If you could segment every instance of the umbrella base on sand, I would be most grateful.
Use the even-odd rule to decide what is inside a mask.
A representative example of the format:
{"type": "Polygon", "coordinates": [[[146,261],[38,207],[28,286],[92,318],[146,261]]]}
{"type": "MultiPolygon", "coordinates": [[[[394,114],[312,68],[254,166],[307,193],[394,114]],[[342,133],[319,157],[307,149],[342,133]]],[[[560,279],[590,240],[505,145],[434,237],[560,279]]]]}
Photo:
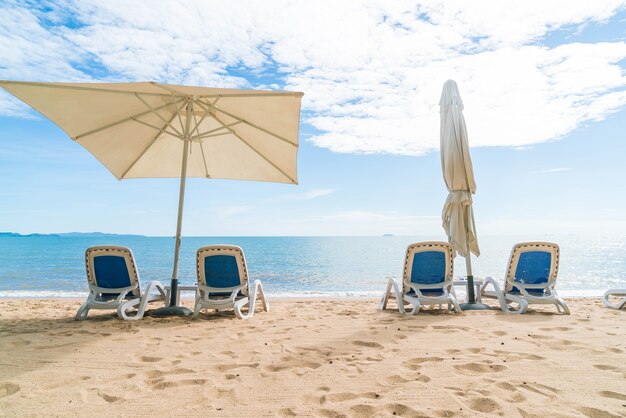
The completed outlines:
{"type": "Polygon", "coordinates": [[[467,302],[469,303],[460,304],[461,309],[464,311],[468,311],[487,310],[493,310],[493,308],[488,305],[482,303],[476,302],[470,303],[472,302],[467,302]]]}
{"type": "Polygon", "coordinates": [[[189,316],[194,312],[188,308],[180,306],[168,306],[157,309],[150,314],[151,317],[159,317],[180,316],[189,316]]]}
{"type": "MultiPolygon", "coordinates": [[[[467,282],[468,302],[460,305],[461,309],[464,311],[490,310],[494,309],[488,305],[476,301],[474,283],[474,279],[472,275],[467,275],[467,282]]],[[[466,260],[468,263],[468,270],[471,270],[471,264],[469,264],[469,255],[466,260]]]]}

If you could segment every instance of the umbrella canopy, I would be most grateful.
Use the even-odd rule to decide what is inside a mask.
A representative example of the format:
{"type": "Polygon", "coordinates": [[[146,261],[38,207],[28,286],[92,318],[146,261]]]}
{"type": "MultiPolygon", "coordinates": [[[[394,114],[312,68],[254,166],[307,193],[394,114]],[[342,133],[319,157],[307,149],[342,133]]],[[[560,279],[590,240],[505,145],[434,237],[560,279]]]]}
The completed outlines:
{"type": "MultiPolygon", "coordinates": [[[[440,101],[440,124],[441,161],[444,180],[449,193],[443,208],[442,215],[443,226],[450,242],[456,251],[469,261],[470,252],[478,256],[480,253],[478,245],[472,206],[472,195],[476,190],[471,159],[470,158],[467,131],[463,113],[463,105],[456,82],[452,80],[447,80],[444,85],[440,101]]],[[[471,265],[469,267],[468,275],[471,275],[471,265]]]]}
{"type": "Polygon", "coordinates": [[[90,152],[118,179],[180,177],[179,206],[171,290],[172,298],[171,305],[176,305],[176,290],[185,184],[186,177],[196,177],[264,181],[297,184],[297,161],[299,118],[302,93],[208,88],[162,84],[151,82],[128,83],[48,83],[0,81],[0,86],[44,115],[90,152]]]}
{"type": "Polygon", "coordinates": [[[207,88],[160,84],[151,82],[103,84],[97,83],[41,83],[0,81],[0,86],[44,115],[90,152],[118,179],[179,177],[181,173],[183,149],[188,142],[190,147],[186,176],[290,183],[297,184],[296,160],[301,93],[207,88]],[[183,140],[189,125],[188,141],[183,140]]]}

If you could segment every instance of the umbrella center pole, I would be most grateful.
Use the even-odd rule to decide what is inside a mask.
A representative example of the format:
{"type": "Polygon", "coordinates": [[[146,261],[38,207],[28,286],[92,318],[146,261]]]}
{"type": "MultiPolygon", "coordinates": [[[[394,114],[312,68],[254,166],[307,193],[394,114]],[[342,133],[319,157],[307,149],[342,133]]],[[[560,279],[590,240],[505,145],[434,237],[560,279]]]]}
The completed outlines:
{"type": "Polygon", "coordinates": [[[466,258],[467,283],[468,302],[474,304],[472,303],[476,303],[474,280],[471,263],[471,253],[469,247],[469,242],[468,246],[466,258]]]}
{"type": "Polygon", "coordinates": [[[180,181],[179,200],[177,226],[175,242],[174,263],[170,289],[170,306],[177,306],[178,302],[177,298],[178,290],[178,267],[180,254],[181,238],[182,223],[186,176],[190,139],[190,130],[191,116],[193,109],[193,101],[187,98],[186,117],[184,129],[184,133],[182,138],[183,142],[183,151],[181,172],[180,181]]]}

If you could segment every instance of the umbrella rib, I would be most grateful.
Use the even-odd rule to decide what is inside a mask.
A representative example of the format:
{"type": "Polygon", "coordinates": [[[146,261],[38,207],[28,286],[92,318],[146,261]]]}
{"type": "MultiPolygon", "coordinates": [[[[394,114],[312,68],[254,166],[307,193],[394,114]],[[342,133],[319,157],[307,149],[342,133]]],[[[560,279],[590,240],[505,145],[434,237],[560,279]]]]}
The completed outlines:
{"type": "Polygon", "coordinates": [[[194,136],[191,137],[192,140],[199,140],[205,138],[214,136],[227,134],[231,131],[227,132],[218,134],[216,135],[212,133],[225,129],[227,129],[232,126],[242,123],[243,122],[238,121],[227,125],[212,129],[208,131],[206,131],[201,134],[194,136]]]}
{"type": "MultiPolygon", "coordinates": [[[[88,136],[101,131],[115,126],[120,124],[134,120],[136,118],[144,116],[152,111],[148,110],[123,119],[117,121],[81,134],[77,135],[72,138],[76,141],[86,136],[88,136]]],[[[171,105],[171,103],[168,103],[153,109],[156,110],[160,110],[166,107],[171,105]]]]}
{"type": "MultiPolygon", "coordinates": [[[[166,124],[157,134],[154,138],[146,147],[141,153],[133,162],[124,172],[121,177],[121,178],[125,178],[126,175],[137,163],[145,154],[156,142],[161,136],[165,131],[166,124]]],[[[170,119],[169,124],[175,117],[175,113],[170,119]]]]}
{"type": "Polygon", "coordinates": [[[166,86],[162,84],[154,82],[150,82],[151,84],[164,90],[170,93],[170,95],[187,97],[188,95],[174,89],[168,86],[166,86]]]}
{"type": "Polygon", "coordinates": [[[202,143],[200,143],[200,148],[203,161],[206,175],[207,178],[211,178],[210,173],[209,175],[207,163],[202,143]]]}
{"type": "Polygon", "coordinates": [[[140,120],[138,119],[132,119],[133,121],[144,125],[160,132],[164,132],[174,137],[179,138],[179,134],[168,131],[165,128],[167,127],[159,128],[159,127],[140,120]]]}
{"type": "MultiPolygon", "coordinates": [[[[185,126],[183,123],[180,110],[177,106],[177,110],[176,115],[178,118],[181,128],[185,126]]],[[[175,97],[173,93],[171,95],[172,102],[175,102],[175,97]]],[[[188,103],[185,99],[184,102],[186,104],[188,103]]],[[[189,133],[187,132],[186,132],[187,134],[189,133]]],[[[182,140],[182,137],[181,138],[182,140]]]]}
{"type": "MultiPolygon", "coordinates": [[[[212,110],[210,109],[216,110],[222,113],[247,125],[257,129],[283,141],[297,148],[299,144],[295,144],[289,140],[264,128],[263,128],[238,116],[221,109],[216,106],[211,105],[207,103],[208,108],[207,111],[212,110]]],[[[197,103],[203,108],[205,104],[199,101],[197,103]]],[[[213,112],[213,116],[217,121],[217,116],[213,112]]]]}
{"type": "MultiPolygon", "coordinates": [[[[257,154],[293,183],[296,184],[297,182],[290,176],[258,150],[240,136],[240,135],[230,128],[226,128],[237,138],[246,145],[257,154]]],[[[216,121],[226,127],[226,126],[217,116],[213,114],[216,121]]]]}
{"type": "MultiPolygon", "coordinates": [[[[38,87],[55,88],[68,89],[90,91],[105,92],[119,94],[135,94],[135,91],[109,89],[103,88],[80,86],[69,84],[42,83],[36,82],[21,82],[5,80],[0,80],[0,85],[20,85],[38,87]]],[[[140,94],[155,96],[164,96],[164,93],[155,93],[143,92],[140,94]]]]}
{"type": "MultiPolygon", "coordinates": [[[[158,112],[154,110],[152,106],[148,103],[137,93],[134,95],[153,113],[163,122],[173,130],[176,132],[179,137],[180,137],[184,136],[172,125],[171,126],[171,121],[167,122],[158,112]]],[[[179,110],[177,107],[177,114],[179,110]]]]}
{"type": "Polygon", "coordinates": [[[244,119],[237,116],[222,109],[215,107],[215,111],[216,110],[245,124],[270,135],[295,147],[299,146],[298,145],[287,139],[275,133],[270,131],[244,119]]]}
{"type": "MultiPolygon", "coordinates": [[[[194,132],[198,132],[199,134],[199,127],[200,125],[205,119],[209,114],[209,109],[206,109],[202,117],[199,122],[196,121],[195,114],[194,115],[194,120],[196,123],[195,127],[194,128],[190,134],[190,138],[192,139],[196,138],[192,136],[194,132]]],[[[217,99],[213,102],[215,103],[216,101],[220,99],[217,99]]],[[[199,136],[200,136],[200,134],[196,135],[199,136]]]]}

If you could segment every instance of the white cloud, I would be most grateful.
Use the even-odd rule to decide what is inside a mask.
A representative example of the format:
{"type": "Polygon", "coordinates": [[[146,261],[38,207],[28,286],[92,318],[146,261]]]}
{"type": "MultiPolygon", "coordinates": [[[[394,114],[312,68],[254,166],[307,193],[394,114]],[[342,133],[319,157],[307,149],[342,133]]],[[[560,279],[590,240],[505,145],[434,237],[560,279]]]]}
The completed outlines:
{"type": "MultiPolygon", "coordinates": [[[[586,1],[434,1],[331,1],[301,2],[285,0],[258,1],[186,1],[183,8],[178,1],[133,1],[64,0],[60,5],[9,2],[0,8],[0,78],[46,80],[152,80],[192,84],[246,88],[282,84],[285,88],[304,91],[303,108],[305,121],[321,132],[307,140],[336,152],[418,155],[438,148],[438,101],[442,84],[449,77],[458,81],[464,101],[471,145],[524,147],[563,137],[586,122],[600,120],[626,106],[626,79],[623,62],[626,57],[626,42],[610,38],[601,43],[566,43],[550,48],[538,43],[544,36],[566,28],[571,31],[608,20],[626,6],[624,0],[586,1]]],[[[14,115],[24,111],[15,101],[1,101],[0,113],[14,115]]]]}

